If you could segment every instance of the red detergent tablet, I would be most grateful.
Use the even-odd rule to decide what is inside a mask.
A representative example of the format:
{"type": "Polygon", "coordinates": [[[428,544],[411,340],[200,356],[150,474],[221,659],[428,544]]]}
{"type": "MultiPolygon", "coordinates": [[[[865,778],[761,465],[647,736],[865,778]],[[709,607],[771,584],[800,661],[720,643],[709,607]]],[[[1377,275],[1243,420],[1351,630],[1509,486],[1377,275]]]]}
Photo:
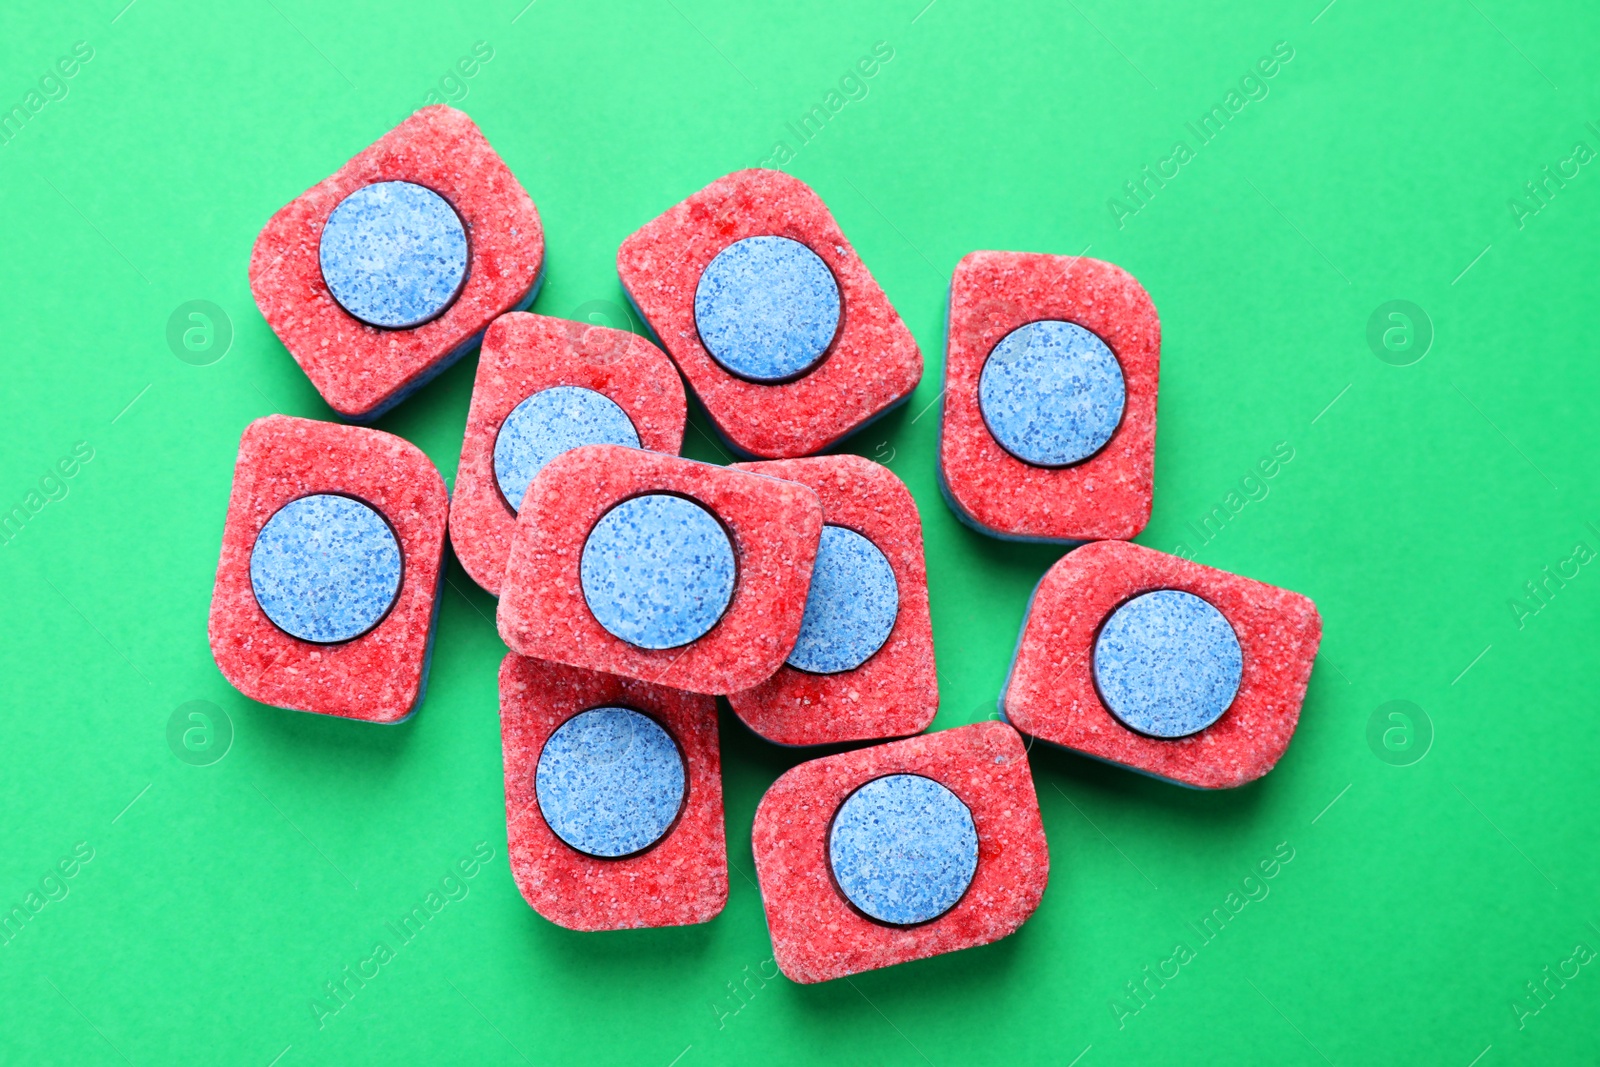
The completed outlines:
{"type": "Polygon", "coordinates": [[[503,660],[499,678],[510,864],[520,892],[537,913],[563,927],[587,931],[696,924],[708,921],[722,910],[729,892],[715,699],[511,654],[503,660]]]}
{"type": "Polygon", "coordinates": [[[1174,783],[1202,789],[1230,788],[1247,783],[1269,772],[1287,748],[1296,727],[1321,636],[1321,617],[1306,596],[1129,543],[1108,541],[1076,548],[1047,571],[1034,593],[1001,702],[1005,718],[1025,734],[1174,783]]]}
{"type": "Polygon", "coordinates": [[[784,666],[760,685],[728,695],[733,710],[756,734],[781,745],[808,745],[902,737],[925,730],[937,711],[938,693],[920,517],[910,492],[889,469],[856,455],[842,455],[742,464],[733,467],[808,485],[821,499],[824,524],[799,637],[784,666]]]}
{"type": "Polygon", "coordinates": [[[842,233],[823,201],[804,183],[779,171],[750,169],[725,176],[653,220],[623,242],[616,259],[623,288],[684,375],[713,423],[731,447],[748,458],[790,458],[818,452],[906,399],[921,379],[922,359],[913,337],[842,233]]]}
{"type": "Polygon", "coordinates": [[[541,224],[532,200],[468,116],[443,104],[421,109],[325,179],[278,211],[258,236],[249,268],[251,290],[264,317],[329,405],[344,418],[362,422],[377,418],[475,346],[494,317],[532,301],[542,274],[544,243],[541,224]]]}
{"type": "Polygon", "coordinates": [[[614,443],[675,454],[681,449],[687,406],[681,380],[667,356],[647,341],[629,332],[515,311],[496,319],[483,338],[450,515],[450,539],[465,570],[484,590],[499,595],[519,506],[534,475],[557,454],[585,444],[614,443]]]}
{"type": "Polygon", "coordinates": [[[793,768],[773,783],[757,807],[753,832],[754,859],[777,966],[796,983],[814,983],[993,942],[1016,931],[1037,908],[1048,879],[1048,850],[1024,745],[1015,730],[1001,722],[985,722],[818,759],[793,768]]]}
{"type": "Polygon", "coordinates": [[[748,688],[775,673],[795,646],[824,519],[816,492],[799,483],[617,445],[588,445],[565,453],[544,466],[527,491],[514,533],[497,615],[499,633],[514,652],[694,692],[719,695],[748,688]]]}
{"type": "Polygon", "coordinates": [[[980,531],[1007,539],[1067,543],[1133,537],[1145,527],[1151,512],[1160,339],[1159,319],[1147,293],[1130,274],[1111,264],[1084,257],[981,251],[964,256],[952,277],[939,451],[939,484],[957,517],[980,531]]]}
{"type": "Polygon", "coordinates": [[[382,723],[401,722],[421,703],[439,600],[449,499],[439,472],[419,449],[398,437],[375,430],[275,415],[253,421],[241,437],[209,619],[210,646],[220,671],[244,696],[273,706],[382,723]]]}

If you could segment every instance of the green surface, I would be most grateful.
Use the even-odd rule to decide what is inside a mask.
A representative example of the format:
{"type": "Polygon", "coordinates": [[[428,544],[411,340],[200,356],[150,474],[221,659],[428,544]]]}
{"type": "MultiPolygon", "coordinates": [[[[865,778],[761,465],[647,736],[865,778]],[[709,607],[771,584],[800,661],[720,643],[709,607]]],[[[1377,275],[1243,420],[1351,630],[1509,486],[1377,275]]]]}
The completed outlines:
{"type": "MultiPolygon", "coordinates": [[[[1152,2],[982,5],[956,0],[756,6],[665,0],[607,12],[565,0],[353,10],[301,0],[212,5],[172,0],[96,0],[0,13],[1,101],[39,109],[0,149],[5,418],[0,421],[0,507],[39,508],[0,550],[3,797],[0,903],[43,905],[0,949],[0,1061],[20,1063],[894,1063],[1560,1063],[1599,1056],[1600,968],[1564,962],[1600,943],[1595,837],[1594,633],[1600,618],[1600,443],[1593,334],[1600,108],[1594,5],[1323,0],[1201,12],[1152,2]],[[1202,796],[1055,752],[1033,753],[1053,869],[1042,907],[1018,935],[989,947],[806,989],[773,978],[748,841],[757,798],[800,754],[765,745],[723,715],[731,899],[715,922],[695,928],[589,936],[556,929],[522,903],[506,867],[491,601],[451,562],[427,702],[409,725],[385,729],[258,707],[234,693],[210,661],[205,622],[237,438],[248,421],[271,412],[330,414],[255,310],[245,280],[250,244],[269,215],[438,92],[470,112],[536,200],[547,229],[549,277],[534,310],[564,317],[620,304],[613,251],[630,231],[725,171],[779,160],[821,193],[918,338],[929,368],[909,407],[849,443],[906,479],[923,510],[943,702],[937,729],[989,717],[1030,588],[1058,552],[985,540],[957,524],[936,493],[933,465],[945,287],[956,260],[974,248],[1082,253],[1121,263],[1153,294],[1165,330],[1154,517],[1140,542],[1311,594],[1327,627],[1297,738],[1273,775],[1234,793],[1202,796]],[[188,300],[213,300],[232,321],[231,349],[212,366],[180,361],[167,346],[167,318],[188,300]],[[208,767],[175,758],[168,718],[196,699],[221,706],[233,726],[232,750],[208,767]],[[1394,298],[1426,308],[1435,337],[1420,363],[1374,357],[1367,319],[1394,298]],[[1188,129],[1281,41],[1294,55],[1206,145],[1188,129]],[[477,848],[466,888],[408,945],[386,930],[477,848]],[[321,1024],[312,1001],[381,940],[394,958],[321,1024]],[[1368,721],[1394,699],[1422,709],[1433,741],[1418,763],[1399,720],[1368,721]],[[1194,957],[1142,1004],[1125,987],[1160,967],[1182,941],[1194,957]],[[827,97],[873,48],[893,54],[849,99],[827,97]],[[1187,924],[1263,890],[1208,944],[1187,924]],[[93,54],[64,86],[38,79],[81,40],[93,54]],[[1140,204],[1122,186],[1163,163],[1177,174],[1140,204]],[[843,105],[807,144],[786,125],[828,103],[843,105]],[[494,53],[469,81],[445,78],[478,41],[494,53]],[[1571,175],[1538,202],[1523,187],[1547,166],[1571,175]],[[1268,482],[1244,479],[1275,449],[1293,455],[1268,482]],[[64,482],[41,477],[75,450],[93,457],[64,482]],[[1244,879],[1275,851],[1294,856],[1267,881],[1244,879]]],[[[381,421],[454,472],[474,369],[471,357],[381,421]]],[[[698,416],[688,454],[722,460],[698,416]]]]}

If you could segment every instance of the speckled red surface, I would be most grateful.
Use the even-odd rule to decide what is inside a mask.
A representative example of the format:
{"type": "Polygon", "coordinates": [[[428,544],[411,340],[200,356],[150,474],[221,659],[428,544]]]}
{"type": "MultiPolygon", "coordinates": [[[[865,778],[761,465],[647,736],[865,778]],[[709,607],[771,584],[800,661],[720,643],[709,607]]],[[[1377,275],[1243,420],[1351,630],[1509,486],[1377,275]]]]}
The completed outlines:
{"type": "Polygon", "coordinates": [[[415,446],[389,433],[279,415],[254,420],[243,434],[235,469],[209,619],[210,646],[221,673],[245,696],[272,706],[390,724],[406,717],[420,700],[441,577],[449,499],[442,479],[430,460],[415,446]],[[286,503],[316,493],[339,493],[364,501],[384,515],[400,542],[403,562],[402,587],[390,612],[373,630],[347,643],[329,645],[304,642],[278,629],[259,608],[250,583],[250,556],[261,527],[286,503]]]}
{"type": "Polygon", "coordinates": [[[510,865],[517,887],[538,914],[565,928],[587,931],[682,925],[706,922],[721,912],[729,892],[715,699],[510,654],[503,659],[499,681],[510,865]],[[678,821],[658,843],[640,854],[614,859],[591,857],[568,846],[551,831],[538,807],[535,790],[537,762],[548,738],[560,725],[582,711],[601,706],[624,706],[651,716],[673,737],[685,759],[688,791],[678,821]]]}
{"type": "Polygon", "coordinates": [[[923,360],[912,335],[843,234],[820,197],[804,183],[779,171],[750,169],[725,176],[653,220],[623,242],[616,257],[622,285],[681,370],[716,426],[734,447],[755,458],[791,458],[815,453],[907,397],[921,378],[923,360]],[[733,242],[757,235],[783,236],[803,243],[827,263],[840,287],[842,322],[828,355],[814,371],[790,383],[766,386],[734,377],[715,362],[700,341],[692,306],[700,276],[714,257],[733,242]]]}
{"type": "Polygon", "coordinates": [[[421,109],[332,174],[276,212],[257,238],[249,269],[251,290],[266,320],[330,406],[343,417],[369,420],[466,350],[496,316],[521,304],[535,286],[543,266],[544,240],[534,203],[470,118],[445,104],[421,109]],[[333,298],[322,277],[318,253],[323,225],[342,199],[363,186],[387,180],[404,180],[425,186],[451,202],[466,229],[469,249],[468,275],[458,299],[439,317],[413,329],[379,329],[351,317],[333,298]]]}
{"type": "Polygon", "coordinates": [[[772,785],[757,807],[753,831],[754,860],[778,968],[796,983],[813,983],[993,942],[1016,931],[1037,908],[1048,880],[1049,856],[1032,778],[1021,737],[1003,722],[984,722],[814,760],[789,770],[772,785]],[[895,773],[911,773],[931,778],[953,791],[970,809],[979,839],[979,861],[968,891],[952,909],[928,924],[898,928],[871,921],[852,908],[833,882],[826,839],[836,810],[853,791],[872,779],[895,773]]]}
{"type": "Polygon", "coordinates": [[[1295,730],[1321,636],[1321,619],[1313,602],[1303,595],[1129,543],[1107,541],[1072,550],[1045,574],[1033,597],[1003,698],[1006,718],[1022,732],[1102,760],[1196,788],[1213,789],[1238,786],[1267,774],[1285,752],[1295,730]],[[1238,636],[1243,655],[1242,679],[1234,702],[1218,721],[1198,734],[1173,740],[1145,737],[1125,727],[1101,703],[1092,677],[1092,650],[1100,625],[1117,606],[1136,595],[1160,589],[1178,589],[1203,598],[1223,613],[1238,636]]]}
{"type": "Polygon", "coordinates": [[[1132,538],[1146,526],[1151,512],[1161,325],[1148,294],[1131,275],[1115,265],[1083,257],[985,251],[964,256],[953,274],[949,302],[947,347],[939,451],[940,484],[958,516],[988,532],[1016,539],[1069,542],[1132,538]],[[1062,469],[1029,465],[1007,453],[987,430],[978,402],[979,378],[988,354],[999,341],[1021,325],[1046,319],[1071,321],[1097,334],[1115,354],[1123,373],[1127,396],[1122,421],[1102,451],[1081,463],[1062,469]]]}
{"type": "Polygon", "coordinates": [[[494,446],[502,422],[519,403],[540,390],[561,385],[586,387],[608,396],[629,416],[645,449],[675,454],[681,450],[686,414],[686,400],[681,380],[668,357],[651,343],[628,332],[516,311],[497,318],[485,335],[479,359],[451,508],[449,537],[465,570],[482,588],[498,596],[517,517],[501,493],[494,471],[494,446]]]}
{"type": "Polygon", "coordinates": [[[823,523],[849,528],[869,538],[886,556],[898,585],[899,609],[894,626],[881,649],[855,670],[834,674],[813,674],[784,665],[773,677],[749,690],[728,694],[733,711],[757,734],[780,745],[807,745],[901,737],[925,730],[937,711],[938,693],[920,517],[910,492],[889,469],[859,456],[843,455],[732,465],[742,469],[803,483],[817,492],[823,507],[823,523]]]}
{"type": "Polygon", "coordinates": [[[822,524],[822,506],[813,490],[793,482],[616,445],[589,445],[558,456],[534,478],[518,518],[497,614],[498,631],[513,652],[699,693],[722,694],[747,688],[771,676],[783,664],[798,635],[822,524]],[[590,531],[603,515],[622,500],[652,492],[672,492],[699,502],[719,518],[732,539],[737,571],[735,588],[727,610],[708,633],[683,647],[659,650],[637,648],[608,633],[593,617],[584,598],[579,573],[581,554],[590,531]]]}

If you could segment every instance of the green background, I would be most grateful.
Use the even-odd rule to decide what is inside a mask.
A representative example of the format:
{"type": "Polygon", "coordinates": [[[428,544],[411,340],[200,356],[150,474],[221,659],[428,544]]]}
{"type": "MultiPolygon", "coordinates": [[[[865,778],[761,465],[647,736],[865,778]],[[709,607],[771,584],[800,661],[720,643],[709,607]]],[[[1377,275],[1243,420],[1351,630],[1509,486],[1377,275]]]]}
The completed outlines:
{"type": "MultiPolygon", "coordinates": [[[[1600,141],[1594,5],[1335,0],[1184,10],[1151,0],[745,4],[658,0],[613,9],[561,0],[350,7],[299,0],[96,0],[0,12],[0,104],[19,103],[79,40],[94,57],[0,149],[4,364],[0,507],[26,506],[47,469],[84,441],[94,456],[1,549],[0,904],[19,905],[76,845],[93,855],[0,951],[0,1060],[19,1063],[844,1063],[1553,1063],[1600,1057],[1600,966],[1533,1000],[1525,985],[1599,938],[1593,692],[1600,550],[1593,326],[1600,178],[1592,161],[1535,202],[1523,185],[1600,141]],[[958,525],[937,494],[934,456],[945,290],[957,259],[974,248],[1083,253],[1126,266],[1154,297],[1165,330],[1154,517],[1139,542],[1312,595],[1327,627],[1296,740],[1273,774],[1238,791],[1206,796],[1036,747],[1032,761],[1053,863],[1044,903],[1020,933],[996,945],[808,988],[772,974],[748,842],[752,811],[768,783],[806,755],[767,745],[722,716],[732,893],[724,913],[699,928],[583,935],[555,928],[522,903],[506,867],[492,603],[451,560],[428,697],[408,725],[380,728],[255,706],[221,680],[206,647],[207,610],[237,440],[250,419],[330,413],[252,306],[245,270],[253,238],[270,215],[438,92],[474,117],[536,201],[547,230],[549,272],[536,312],[619,315],[613,253],[627,233],[716,177],[793,149],[788,168],[822,195],[921,343],[928,369],[909,406],[846,443],[904,478],[923,509],[942,699],[938,730],[990,717],[1030,588],[1059,551],[986,539],[958,525]],[[415,941],[320,1027],[311,1002],[481,842],[493,857],[415,941]],[[1368,317],[1393,298],[1421,305],[1436,335],[1421,362],[1396,367],[1367,344],[1368,317]],[[168,316],[194,298],[225,308],[234,336],[223,359],[196,367],[168,349],[168,316]],[[210,700],[232,721],[232,750],[209,767],[179,761],[166,737],[175,708],[210,700]],[[1187,129],[1281,41],[1294,55],[1209,145],[1187,129]],[[807,145],[787,130],[881,41],[894,55],[807,145]],[[1284,842],[1294,856],[1210,945],[1191,929],[1284,842]],[[1182,139],[1195,157],[1121,225],[1107,201],[1182,139]],[[1125,990],[1182,940],[1197,956],[1142,1005],[1125,990]],[[1389,700],[1413,701],[1411,728],[1369,745],[1368,720],[1389,700]],[[1294,456],[1243,508],[1244,477],[1282,442],[1294,456]],[[481,40],[494,58],[461,83],[444,77],[481,40]],[[1191,526],[1220,506],[1231,517],[1203,545],[1191,526]]],[[[421,446],[452,478],[476,362],[471,356],[379,423],[421,446]]],[[[697,413],[687,454],[723,462],[697,413]]]]}

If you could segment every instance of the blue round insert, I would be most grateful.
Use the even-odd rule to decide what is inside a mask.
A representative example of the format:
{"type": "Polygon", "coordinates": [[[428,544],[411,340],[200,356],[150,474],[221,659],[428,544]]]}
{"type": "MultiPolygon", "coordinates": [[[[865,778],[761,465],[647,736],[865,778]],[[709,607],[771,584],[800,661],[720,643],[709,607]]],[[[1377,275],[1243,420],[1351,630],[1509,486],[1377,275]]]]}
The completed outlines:
{"type": "Polygon", "coordinates": [[[1236,633],[1224,615],[1207,601],[1190,593],[1168,589],[1141,594],[1118,607],[1103,625],[1093,649],[1094,678],[1101,698],[1113,715],[1134,731],[1158,738],[1179,738],[1195,734],[1216,722],[1233,702],[1242,678],[1242,651],[1236,633]]]}
{"type": "Polygon", "coordinates": [[[324,280],[338,304],[358,320],[383,328],[410,328],[437,317],[455,300],[465,280],[468,260],[467,237],[461,220],[449,203],[434,191],[408,181],[385,181],[362,187],[337,204],[322,231],[318,256],[324,280]]]}
{"type": "Polygon", "coordinates": [[[1026,324],[1008,334],[991,351],[980,374],[979,405],[989,431],[1007,452],[1024,462],[1045,467],[1068,466],[1092,456],[1107,443],[1121,421],[1126,397],[1125,383],[1118,359],[1097,335],[1075,324],[1053,319],[1026,324]]]}
{"type": "Polygon", "coordinates": [[[814,673],[837,673],[855,669],[877,652],[892,631],[898,612],[898,587],[892,568],[881,550],[860,532],[828,524],[823,528],[798,639],[786,662],[791,666],[814,673]]]}
{"type": "Polygon", "coordinates": [[[385,617],[398,596],[402,575],[402,553],[394,533],[382,516],[369,505],[344,495],[320,494],[300,498],[283,506],[264,525],[251,549],[250,570],[252,588],[259,607],[278,628],[301,640],[319,643],[345,642],[368,632],[385,617]]]}
{"type": "Polygon", "coordinates": [[[589,534],[581,556],[580,577],[587,605],[598,622],[611,634],[640,648],[661,649],[679,647],[704,635],[716,624],[732,599],[736,569],[732,543],[719,521],[700,504],[673,494],[650,494],[626,500],[605,514],[589,534]]]}
{"type": "Polygon", "coordinates": [[[822,359],[833,340],[841,318],[841,300],[837,281],[825,263],[807,246],[790,238],[756,235],[736,242],[721,251],[703,271],[696,289],[694,311],[700,339],[715,360],[734,375],[757,382],[780,382],[802,375],[822,359]]]}
{"type": "Polygon", "coordinates": [[[974,877],[978,856],[978,837],[969,809],[951,790],[928,778],[913,774],[895,774],[871,780],[849,796],[836,813],[829,835],[829,859],[836,883],[851,903],[868,917],[887,924],[911,925],[930,921],[945,913],[959,901],[974,877]]]}
{"type": "Polygon", "coordinates": [[[602,707],[585,711],[564,722],[547,740],[537,763],[535,782],[536,801],[547,824],[562,841],[578,851],[600,858],[616,858],[639,852],[660,840],[675,822],[687,791],[683,757],[668,732],[651,717],[623,707],[602,707]]]}
{"type": "Polygon", "coordinates": [[[612,444],[640,447],[639,435],[627,414],[610,398],[594,390],[575,386],[555,386],[536,392],[519,403],[506,418],[497,433],[494,449],[494,468],[499,489],[513,511],[517,511],[534,476],[551,460],[571,449],[590,444],[612,444]]]}

